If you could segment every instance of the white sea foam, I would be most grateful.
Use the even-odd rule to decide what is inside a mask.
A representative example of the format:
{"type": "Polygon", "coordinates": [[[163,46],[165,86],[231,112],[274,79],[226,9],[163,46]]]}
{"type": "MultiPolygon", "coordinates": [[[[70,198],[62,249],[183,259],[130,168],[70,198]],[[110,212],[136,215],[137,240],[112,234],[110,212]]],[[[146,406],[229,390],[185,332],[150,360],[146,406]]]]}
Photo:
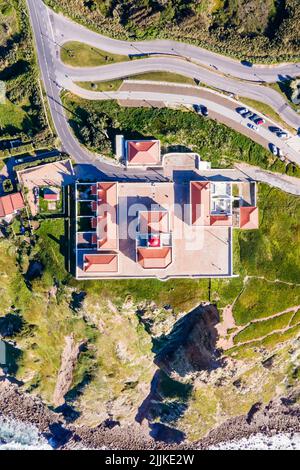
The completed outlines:
{"type": "Polygon", "coordinates": [[[0,450],[51,450],[52,448],[49,444],[46,438],[43,437],[35,426],[31,424],[22,422],[17,420],[0,417],[0,450]]]}
{"type": "Polygon", "coordinates": [[[210,450],[300,450],[300,433],[290,434],[286,433],[282,433],[272,436],[268,436],[258,433],[258,434],[251,436],[247,438],[238,439],[227,442],[223,442],[213,446],[209,447],[210,450]]]}

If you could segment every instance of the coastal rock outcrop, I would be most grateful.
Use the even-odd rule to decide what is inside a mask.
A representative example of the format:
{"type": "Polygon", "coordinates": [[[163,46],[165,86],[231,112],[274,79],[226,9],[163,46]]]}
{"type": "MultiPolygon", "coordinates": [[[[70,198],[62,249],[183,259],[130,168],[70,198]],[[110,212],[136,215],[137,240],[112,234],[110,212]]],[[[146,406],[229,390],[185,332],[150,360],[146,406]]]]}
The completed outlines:
{"type": "Polygon", "coordinates": [[[155,364],[168,375],[174,379],[179,380],[184,380],[195,375],[202,370],[213,370],[219,366],[219,362],[216,349],[216,345],[218,334],[215,327],[220,320],[217,308],[213,305],[201,305],[176,322],[171,332],[163,339],[164,343],[161,349],[156,356],[155,360],[155,364]]]}

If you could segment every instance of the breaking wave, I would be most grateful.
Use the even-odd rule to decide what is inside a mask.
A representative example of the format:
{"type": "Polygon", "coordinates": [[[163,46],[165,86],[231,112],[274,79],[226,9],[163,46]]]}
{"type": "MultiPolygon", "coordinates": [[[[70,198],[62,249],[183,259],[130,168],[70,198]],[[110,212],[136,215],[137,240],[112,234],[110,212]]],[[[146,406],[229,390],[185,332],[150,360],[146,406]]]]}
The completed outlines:
{"type": "Polygon", "coordinates": [[[260,433],[256,434],[247,438],[238,439],[227,442],[223,442],[213,446],[209,446],[209,450],[300,450],[300,433],[291,434],[285,433],[281,433],[271,436],[264,435],[260,433]]]}
{"type": "Polygon", "coordinates": [[[0,417],[0,450],[51,450],[52,448],[47,439],[40,434],[38,430],[34,425],[22,422],[17,420],[0,417]]]}

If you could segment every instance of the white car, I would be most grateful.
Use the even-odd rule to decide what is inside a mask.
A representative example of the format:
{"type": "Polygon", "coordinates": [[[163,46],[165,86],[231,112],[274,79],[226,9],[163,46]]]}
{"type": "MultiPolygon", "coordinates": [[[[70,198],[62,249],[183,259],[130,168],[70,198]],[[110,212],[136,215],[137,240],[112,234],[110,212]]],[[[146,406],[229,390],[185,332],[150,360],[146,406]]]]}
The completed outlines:
{"type": "Polygon", "coordinates": [[[283,157],[283,153],[282,153],[281,149],[280,149],[275,145],[271,143],[270,142],[269,147],[270,149],[273,154],[274,155],[279,157],[283,157]]]}
{"type": "Polygon", "coordinates": [[[254,124],[250,123],[247,123],[247,127],[251,129],[252,130],[259,132],[259,127],[254,124]]]}

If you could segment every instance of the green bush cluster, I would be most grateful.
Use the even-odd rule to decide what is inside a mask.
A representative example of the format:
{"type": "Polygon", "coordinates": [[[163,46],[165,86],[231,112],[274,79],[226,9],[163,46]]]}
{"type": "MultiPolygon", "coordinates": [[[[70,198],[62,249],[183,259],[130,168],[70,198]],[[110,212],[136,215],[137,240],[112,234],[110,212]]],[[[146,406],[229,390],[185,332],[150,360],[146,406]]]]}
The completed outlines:
{"type": "Polygon", "coordinates": [[[17,165],[14,166],[14,170],[17,172],[25,169],[34,167],[42,164],[51,163],[57,161],[63,160],[66,157],[61,155],[61,156],[46,157],[46,158],[34,160],[34,161],[21,164],[17,165]]]}
{"type": "Polygon", "coordinates": [[[163,108],[131,108],[122,107],[113,101],[101,102],[84,100],[70,94],[65,94],[63,98],[66,108],[70,110],[70,123],[78,139],[90,148],[110,155],[110,145],[113,146],[115,134],[123,133],[126,138],[137,138],[154,137],[161,140],[163,152],[189,149],[199,153],[202,159],[210,161],[214,167],[232,167],[234,161],[241,161],[270,170],[300,176],[300,169],[295,165],[287,165],[276,158],[267,150],[247,137],[227,127],[212,120],[203,118],[193,112],[163,108]],[[93,132],[89,131],[88,126],[92,126],[93,132]],[[93,135],[99,140],[94,140],[93,135]],[[101,131],[104,127],[105,132],[101,131]]]}

